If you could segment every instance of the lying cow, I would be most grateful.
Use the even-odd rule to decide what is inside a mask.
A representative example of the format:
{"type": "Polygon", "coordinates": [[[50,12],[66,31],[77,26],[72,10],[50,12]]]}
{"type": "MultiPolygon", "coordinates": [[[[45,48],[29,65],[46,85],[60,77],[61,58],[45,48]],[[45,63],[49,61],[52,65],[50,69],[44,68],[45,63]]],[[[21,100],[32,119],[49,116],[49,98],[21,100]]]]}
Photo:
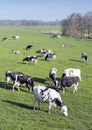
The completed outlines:
{"type": "Polygon", "coordinates": [[[41,102],[45,102],[48,103],[48,111],[50,114],[50,110],[53,105],[54,107],[59,106],[60,108],[61,113],[62,113],[66,116],[68,116],[67,107],[67,106],[63,104],[62,100],[59,93],[55,90],[44,86],[35,86],[33,87],[34,99],[34,111],[35,109],[35,104],[37,100],[38,102],[38,107],[40,110],[40,104],[41,102]]]}
{"type": "Polygon", "coordinates": [[[48,52],[47,54],[46,52],[45,59],[46,61],[48,58],[52,58],[54,62],[55,59],[56,61],[56,54],[53,52],[48,52]]]}
{"type": "Polygon", "coordinates": [[[3,40],[1,41],[5,41],[9,38],[5,37],[1,39],[3,40]]]}
{"type": "Polygon", "coordinates": [[[12,36],[12,38],[10,39],[16,40],[20,39],[20,36],[12,36]]]}
{"type": "Polygon", "coordinates": [[[72,76],[78,76],[81,82],[81,70],[79,69],[71,68],[67,68],[69,69],[65,69],[63,72],[62,77],[66,76],[67,77],[72,77],[70,76],[74,77],[72,76]]]}
{"type": "Polygon", "coordinates": [[[36,64],[38,60],[38,57],[36,56],[28,56],[24,58],[23,61],[24,62],[34,62],[36,64]]]}
{"type": "Polygon", "coordinates": [[[83,62],[88,63],[88,57],[86,53],[82,53],[81,56],[81,61],[85,61],[83,62]]]}
{"type": "Polygon", "coordinates": [[[27,87],[27,91],[30,91],[30,87],[33,87],[34,85],[34,81],[32,77],[31,76],[23,75],[16,75],[16,79],[15,79],[13,87],[13,92],[15,87],[19,90],[19,86],[24,85],[27,87]]]}
{"type": "Polygon", "coordinates": [[[49,80],[53,82],[56,87],[57,85],[57,79],[56,81],[57,73],[57,69],[55,68],[51,68],[49,74],[49,80]]]}
{"type": "Polygon", "coordinates": [[[15,80],[17,75],[25,75],[21,72],[14,72],[9,71],[5,72],[5,79],[4,84],[7,85],[9,85],[7,84],[11,81],[14,83],[15,80]]]}
{"type": "Polygon", "coordinates": [[[44,49],[38,50],[37,49],[36,53],[42,53],[40,54],[44,53],[47,53],[48,51],[49,50],[42,48],[44,49]]]}
{"type": "Polygon", "coordinates": [[[28,50],[32,48],[34,46],[30,45],[27,45],[26,50],[28,50]]]}
{"type": "Polygon", "coordinates": [[[73,77],[69,77],[63,76],[65,77],[61,77],[61,79],[60,79],[58,87],[55,89],[58,91],[62,89],[64,93],[64,89],[67,87],[74,87],[73,93],[77,92],[79,80],[79,77],[77,76],[73,77]]]}
{"type": "Polygon", "coordinates": [[[12,50],[12,53],[15,54],[20,54],[20,51],[14,50],[12,50]]]}

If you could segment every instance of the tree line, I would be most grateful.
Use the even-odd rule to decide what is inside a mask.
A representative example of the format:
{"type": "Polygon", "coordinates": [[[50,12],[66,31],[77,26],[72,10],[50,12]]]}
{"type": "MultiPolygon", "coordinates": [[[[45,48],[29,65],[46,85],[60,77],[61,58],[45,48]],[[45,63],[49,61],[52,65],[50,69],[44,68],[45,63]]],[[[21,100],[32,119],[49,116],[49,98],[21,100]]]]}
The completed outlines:
{"type": "Polygon", "coordinates": [[[60,21],[56,20],[57,21],[48,21],[34,20],[29,20],[23,19],[25,20],[0,20],[0,26],[60,26],[60,21]]]}
{"type": "Polygon", "coordinates": [[[73,13],[68,17],[67,18],[62,20],[61,22],[62,30],[62,35],[74,37],[72,36],[77,37],[83,38],[82,37],[92,38],[92,11],[89,11],[91,12],[87,12],[83,17],[80,13],[73,13]]]}
{"type": "Polygon", "coordinates": [[[48,21],[34,20],[25,20],[27,19],[21,20],[0,20],[0,26],[61,26],[61,29],[62,35],[66,36],[77,37],[81,37],[81,38],[83,37],[92,38],[92,11],[89,12],[88,12],[84,15],[79,14],[81,13],[73,13],[65,19],[61,20],[52,21],[48,21]]]}

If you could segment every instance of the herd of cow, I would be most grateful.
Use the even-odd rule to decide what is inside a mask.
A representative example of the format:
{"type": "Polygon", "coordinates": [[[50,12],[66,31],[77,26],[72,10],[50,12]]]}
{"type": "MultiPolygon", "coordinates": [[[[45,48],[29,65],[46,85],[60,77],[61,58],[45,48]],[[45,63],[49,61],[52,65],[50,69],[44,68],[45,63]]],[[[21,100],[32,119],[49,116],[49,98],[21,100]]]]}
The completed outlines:
{"type": "MultiPolygon", "coordinates": [[[[30,90],[30,86],[32,89],[32,91],[34,95],[34,111],[35,109],[35,104],[37,100],[38,102],[38,107],[40,110],[40,102],[44,102],[48,103],[48,111],[50,114],[50,110],[53,105],[54,107],[59,106],[60,108],[61,113],[62,113],[66,116],[68,116],[68,111],[67,107],[63,102],[59,93],[60,90],[63,90],[64,93],[66,89],[66,87],[74,87],[73,92],[73,93],[77,92],[78,88],[79,81],[81,81],[81,71],[80,69],[70,68],[64,70],[58,82],[57,77],[57,68],[51,68],[49,72],[49,80],[52,81],[55,87],[55,89],[53,89],[49,86],[34,86],[34,81],[33,77],[26,75],[20,72],[15,72],[7,71],[5,74],[5,79],[4,84],[7,86],[11,80],[13,83],[13,91],[14,91],[16,87],[19,91],[20,89],[18,88],[22,85],[25,85],[27,89],[28,93],[30,90]]],[[[54,61],[56,58],[56,54],[50,50],[42,49],[41,50],[37,50],[36,53],[38,53],[43,54],[41,55],[45,57],[45,60],[49,59],[47,58],[52,58],[54,61]]],[[[37,63],[38,57],[36,56],[28,56],[23,59],[23,62],[32,62],[37,63]]],[[[84,60],[86,64],[87,62],[88,64],[88,58],[86,54],[87,53],[82,53],[81,57],[81,61],[84,60]]],[[[32,45],[28,45],[26,48],[26,50],[27,50],[33,47],[32,45]]]]}
{"type": "Polygon", "coordinates": [[[20,72],[15,72],[7,71],[5,74],[5,79],[4,84],[7,86],[11,80],[13,83],[13,92],[16,87],[19,91],[19,86],[24,85],[27,87],[27,91],[30,91],[30,87],[31,87],[34,95],[34,111],[35,109],[35,105],[37,99],[38,102],[38,107],[40,110],[40,102],[47,102],[48,104],[48,112],[50,113],[51,106],[55,106],[53,107],[59,106],[60,108],[61,113],[62,113],[66,116],[68,116],[68,111],[67,107],[63,102],[59,93],[60,89],[65,90],[66,87],[70,87],[73,86],[74,88],[73,92],[77,92],[79,80],[81,81],[81,73],[80,69],[76,69],[72,68],[68,69],[65,69],[59,81],[57,79],[57,69],[55,68],[51,68],[49,72],[49,80],[52,81],[55,86],[55,89],[50,88],[50,85],[49,87],[45,86],[34,86],[34,79],[30,76],[24,74],[20,72]]]}

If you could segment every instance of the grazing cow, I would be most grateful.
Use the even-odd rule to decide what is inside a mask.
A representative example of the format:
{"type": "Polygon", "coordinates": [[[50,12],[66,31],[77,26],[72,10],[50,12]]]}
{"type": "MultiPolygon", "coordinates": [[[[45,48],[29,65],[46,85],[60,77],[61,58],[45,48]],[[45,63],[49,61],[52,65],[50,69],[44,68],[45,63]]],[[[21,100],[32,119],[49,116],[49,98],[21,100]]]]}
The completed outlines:
{"type": "Polygon", "coordinates": [[[19,72],[14,72],[8,71],[6,72],[5,73],[5,79],[4,84],[7,85],[9,85],[7,84],[11,81],[13,81],[13,84],[16,78],[16,75],[25,75],[23,73],[19,72]]]}
{"type": "Polygon", "coordinates": [[[53,82],[56,87],[57,85],[57,79],[56,81],[57,73],[57,69],[55,68],[51,68],[49,72],[49,80],[53,82]]]}
{"type": "Polygon", "coordinates": [[[24,62],[34,62],[36,64],[38,60],[38,57],[36,56],[28,56],[24,58],[23,61],[24,62]]]}
{"type": "Polygon", "coordinates": [[[41,102],[45,102],[48,103],[48,111],[50,114],[50,110],[53,105],[54,107],[59,106],[60,108],[61,113],[62,113],[66,116],[68,116],[67,107],[67,106],[63,104],[62,100],[59,93],[55,90],[44,86],[35,86],[33,87],[34,101],[34,111],[35,109],[35,104],[37,100],[38,102],[38,107],[40,110],[40,104],[41,102]]]}
{"type": "Polygon", "coordinates": [[[86,53],[82,53],[81,56],[81,61],[85,61],[83,62],[88,63],[88,57],[86,53]]]}
{"type": "Polygon", "coordinates": [[[61,88],[62,89],[64,93],[64,89],[67,87],[74,87],[73,93],[77,92],[78,87],[79,77],[77,76],[73,77],[69,77],[63,76],[65,77],[61,77],[61,79],[60,79],[58,87],[56,89],[58,92],[61,88]]]}
{"type": "Polygon", "coordinates": [[[12,36],[12,39],[15,40],[16,40],[20,39],[20,36],[12,36]]]}
{"type": "Polygon", "coordinates": [[[34,81],[32,77],[31,76],[23,75],[16,75],[16,79],[15,79],[13,87],[13,92],[15,87],[19,90],[19,86],[22,85],[26,85],[27,89],[27,91],[30,91],[30,86],[33,87],[34,85],[34,81]]]}
{"type": "Polygon", "coordinates": [[[56,54],[55,53],[50,51],[51,52],[48,52],[45,56],[45,60],[49,59],[47,58],[52,58],[54,62],[55,59],[56,61],[56,54]]]}
{"type": "Polygon", "coordinates": [[[71,68],[67,68],[69,69],[65,69],[63,72],[62,77],[67,76],[65,77],[78,76],[81,82],[81,70],[79,69],[71,68]]]}
{"type": "Polygon", "coordinates": [[[34,46],[31,45],[27,45],[26,50],[30,49],[34,46]]]}

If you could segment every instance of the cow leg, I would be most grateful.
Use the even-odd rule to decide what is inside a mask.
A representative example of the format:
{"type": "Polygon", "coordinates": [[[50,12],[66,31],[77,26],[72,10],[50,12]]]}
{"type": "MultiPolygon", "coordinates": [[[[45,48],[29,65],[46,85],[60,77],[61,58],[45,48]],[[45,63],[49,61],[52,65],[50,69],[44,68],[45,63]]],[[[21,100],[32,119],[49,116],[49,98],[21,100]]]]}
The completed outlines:
{"type": "Polygon", "coordinates": [[[34,110],[35,110],[36,98],[34,96],[34,110]]]}
{"type": "Polygon", "coordinates": [[[28,93],[30,90],[30,86],[26,85],[28,93]]]}
{"type": "Polygon", "coordinates": [[[40,111],[40,101],[38,101],[38,108],[40,111]]]}
{"type": "Polygon", "coordinates": [[[74,87],[73,93],[77,92],[78,87],[78,83],[73,85],[74,87]]]}
{"type": "Polygon", "coordinates": [[[48,105],[48,113],[50,113],[51,106],[51,102],[49,102],[48,105]]]}
{"type": "Polygon", "coordinates": [[[19,85],[21,85],[17,82],[15,82],[15,84],[13,86],[13,92],[15,87],[18,89],[19,92],[19,85]]]}
{"type": "Polygon", "coordinates": [[[66,89],[65,87],[63,88],[61,89],[63,89],[63,93],[65,93],[66,89]]]}

